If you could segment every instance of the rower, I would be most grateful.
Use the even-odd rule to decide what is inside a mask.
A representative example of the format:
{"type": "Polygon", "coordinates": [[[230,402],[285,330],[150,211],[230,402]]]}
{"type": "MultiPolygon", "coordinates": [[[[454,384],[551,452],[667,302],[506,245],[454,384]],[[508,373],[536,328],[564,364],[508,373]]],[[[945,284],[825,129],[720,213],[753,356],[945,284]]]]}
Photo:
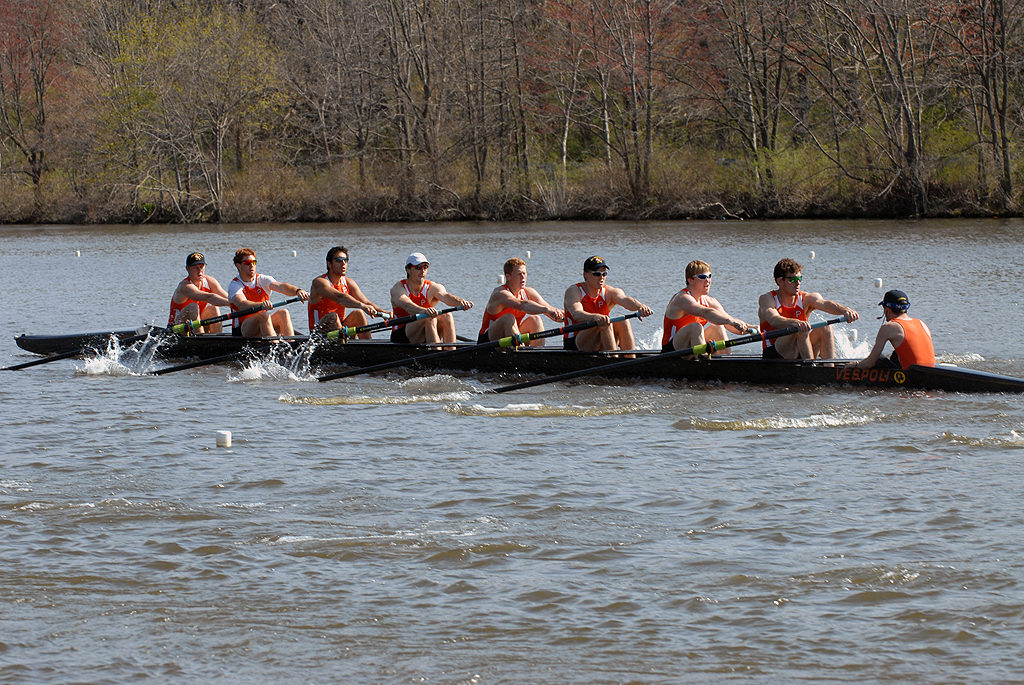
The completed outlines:
{"type": "MultiPolygon", "coordinates": [[[[390,312],[374,304],[363,294],[355,280],[348,277],[349,250],[341,245],[330,249],[326,256],[327,271],[313,280],[307,305],[309,329],[311,334],[315,332],[323,334],[346,327],[355,327],[367,325],[367,316],[377,316],[390,317],[390,312]],[[346,316],[346,307],[354,309],[346,316]]],[[[371,332],[362,332],[357,337],[365,339],[371,338],[371,332]]]]}
{"type": "Polygon", "coordinates": [[[253,250],[244,247],[236,252],[233,259],[238,275],[229,283],[228,295],[232,311],[264,306],[264,311],[233,319],[232,335],[250,337],[272,337],[277,335],[288,336],[295,335],[290,315],[287,309],[279,309],[271,313],[270,292],[277,292],[290,296],[296,296],[302,301],[308,301],[310,293],[289,283],[281,282],[271,276],[256,273],[257,260],[253,250]]]}
{"type": "Polygon", "coordinates": [[[800,329],[798,333],[763,342],[763,359],[802,359],[809,360],[817,358],[832,359],[835,354],[835,343],[830,327],[811,329],[808,318],[811,313],[816,310],[844,316],[848,323],[860,318],[855,310],[825,298],[820,293],[801,291],[802,266],[793,259],[785,258],[776,263],[773,274],[778,288],[760,296],[758,303],[758,311],[761,331],[765,332],[794,326],[800,329]]]}
{"type": "Polygon", "coordinates": [[[930,330],[923,321],[909,317],[907,313],[910,305],[909,297],[902,290],[891,290],[886,292],[880,304],[883,308],[883,316],[885,323],[879,328],[873,348],[866,358],[851,365],[860,368],[890,368],[907,369],[911,364],[930,367],[935,367],[935,354],[930,330]],[[882,351],[887,341],[895,350],[889,358],[881,358],[882,351]]]}
{"type": "MultiPolygon", "coordinates": [[[[565,321],[564,311],[553,307],[533,288],[526,286],[527,274],[526,262],[519,258],[511,258],[505,262],[503,269],[506,283],[495,288],[491,293],[484,311],[483,321],[478,336],[478,343],[483,343],[521,334],[539,332],[543,330],[542,314],[557,322],[565,321]]],[[[531,346],[544,346],[546,338],[539,338],[530,342],[531,346]]]]}
{"type": "Polygon", "coordinates": [[[590,321],[598,322],[594,327],[564,335],[563,349],[590,352],[594,351],[635,350],[636,343],[629,319],[611,323],[609,313],[617,305],[631,311],[639,311],[642,318],[653,314],[651,308],[632,297],[626,295],[622,289],[606,285],[609,268],[603,257],[594,255],[585,260],[583,266],[583,281],[571,285],[564,294],[565,321],[570,325],[590,321]]]}
{"type": "Polygon", "coordinates": [[[427,279],[429,261],[422,253],[416,252],[408,256],[405,266],[406,276],[391,288],[390,295],[395,317],[426,313],[430,317],[392,328],[390,340],[397,343],[452,343],[456,341],[454,318],[451,313],[439,315],[435,305],[439,302],[466,310],[472,308],[473,303],[448,292],[442,284],[427,279]]]}
{"type": "MultiPolygon", "coordinates": [[[[176,287],[171,298],[168,326],[208,318],[212,318],[222,315],[217,306],[227,306],[229,302],[227,293],[215,278],[205,274],[206,263],[204,255],[199,252],[193,252],[186,256],[185,264],[187,275],[176,287]]],[[[217,322],[195,330],[196,333],[219,333],[223,330],[221,323],[217,322]]]]}
{"type": "Polygon", "coordinates": [[[728,314],[716,298],[709,296],[712,275],[710,265],[700,260],[693,260],[686,266],[685,273],[686,287],[675,294],[668,304],[664,317],[664,331],[662,341],[662,352],[688,348],[703,344],[710,340],[728,340],[728,330],[738,334],[752,332],[754,327],[728,314]]]}

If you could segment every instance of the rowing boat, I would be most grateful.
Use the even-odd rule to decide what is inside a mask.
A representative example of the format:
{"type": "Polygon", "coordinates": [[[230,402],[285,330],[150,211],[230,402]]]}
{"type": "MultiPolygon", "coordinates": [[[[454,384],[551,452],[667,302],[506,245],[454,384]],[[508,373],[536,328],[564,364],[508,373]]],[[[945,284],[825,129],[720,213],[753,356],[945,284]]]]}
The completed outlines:
{"type": "MultiPolygon", "coordinates": [[[[888,369],[856,369],[845,364],[846,360],[819,360],[815,361],[763,360],[759,357],[731,354],[700,360],[672,358],[593,373],[596,377],[616,379],[627,378],[662,379],[703,382],[743,383],[776,386],[844,386],[858,388],[904,388],[961,392],[997,392],[1024,393],[1024,379],[950,365],[939,365],[933,368],[914,366],[906,370],[888,369]]],[[[257,353],[283,341],[296,349],[305,348],[312,364],[342,364],[359,367],[415,357],[437,349],[421,345],[400,345],[381,340],[356,340],[345,342],[319,342],[310,346],[308,336],[267,339],[248,339],[221,334],[196,336],[176,336],[162,343],[155,355],[163,359],[207,359],[243,352],[247,347],[257,353]]],[[[474,371],[506,375],[531,374],[550,375],[600,366],[618,360],[605,353],[568,352],[554,347],[539,348],[487,349],[408,363],[413,368],[474,371]]],[[[63,335],[22,335],[15,338],[18,347],[33,353],[51,355],[91,346],[106,350],[112,332],[63,335]]],[[[113,335],[123,339],[138,335],[139,330],[113,331],[113,335]]],[[[659,354],[653,351],[637,351],[640,357],[659,354]]]]}

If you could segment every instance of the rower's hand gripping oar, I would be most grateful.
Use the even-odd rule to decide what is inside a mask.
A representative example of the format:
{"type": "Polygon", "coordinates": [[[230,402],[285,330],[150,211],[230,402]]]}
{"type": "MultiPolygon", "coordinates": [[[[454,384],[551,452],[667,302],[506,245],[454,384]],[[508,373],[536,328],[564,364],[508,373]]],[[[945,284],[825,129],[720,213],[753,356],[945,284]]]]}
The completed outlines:
{"type": "Polygon", "coordinates": [[[278,303],[268,303],[269,306],[261,305],[206,319],[190,321],[169,326],[167,330],[174,333],[183,334],[193,332],[200,328],[210,324],[216,323],[257,313],[261,311],[269,310],[300,301],[299,297],[294,297],[278,303]]]}
{"type": "MultiPolygon", "coordinates": [[[[554,336],[583,330],[598,325],[598,321],[589,321],[554,329],[532,333],[525,333],[452,350],[445,350],[396,360],[321,376],[317,380],[322,382],[405,365],[438,358],[445,357],[497,347],[511,347],[526,343],[532,340],[554,336]]],[[[634,312],[629,314],[611,318],[609,324],[635,317],[639,317],[639,312],[634,312]]]]}
{"type": "MultiPolygon", "coordinates": [[[[345,327],[341,329],[328,332],[325,337],[332,340],[351,338],[363,333],[376,331],[395,326],[399,326],[431,317],[426,313],[419,313],[414,315],[391,319],[356,327],[345,327]]],[[[440,310],[437,315],[438,316],[464,309],[460,306],[456,306],[440,310]]]]}
{"type": "MultiPolygon", "coordinates": [[[[271,309],[299,301],[300,298],[295,297],[282,302],[271,304],[270,307],[258,306],[206,319],[186,322],[169,326],[163,329],[151,328],[145,333],[139,334],[120,340],[122,346],[131,344],[144,339],[150,336],[171,333],[182,334],[206,325],[256,313],[267,309],[271,309]]],[[[76,357],[95,347],[94,345],[88,345],[66,352],[6,367],[0,370],[19,370],[64,359],[76,357]]],[[[114,335],[109,334],[108,339],[114,335]]]]}
{"type": "MultiPolygon", "coordinates": [[[[769,340],[800,332],[801,328],[795,326],[766,332],[760,332],[732,339],[711,341],[688,348],[664,352],[657,354],[605,364],[497,388],[493,392],[502,393],[568,379],[599,373],[606,370],[637,365],[656,360],[661,360],[672,357],[704,354],[734,346],[769,340]]],[[[838,317],[811,324],[811,329],[829,326],[846,321],[845,317],[838,317]]]]}

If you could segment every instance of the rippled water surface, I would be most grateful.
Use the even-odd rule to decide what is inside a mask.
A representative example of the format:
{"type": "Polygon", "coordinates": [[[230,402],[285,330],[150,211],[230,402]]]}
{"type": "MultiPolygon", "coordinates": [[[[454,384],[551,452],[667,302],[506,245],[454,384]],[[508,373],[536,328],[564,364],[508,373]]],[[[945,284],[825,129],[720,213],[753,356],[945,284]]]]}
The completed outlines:
{"type": "MultiPolygon", "coordinates": [[[[1024,662],[1024,491],[1024,397],[581,380],[501,395],[484,392],[502,382],[496,375],[388,373],[317,384],[313,371],[262,360],[245,368],[215,365],[156,378],[106,358],[57,362],[0,376],[0,442],[0,682],[360,682],[501,683],[852,682],[933,683],[1020,682],[1024,662]],[[231,430],[233,446],[216,448],[217,430],[231,430]]],[[[253,246],[263,272],[306,287],[334,243],[351,248],[351,275],[381,304],[411,250],[427,253],[435,280],[482,305],[507,256],[529,256],[529,281],[554,303],[591,253],[606,257],[615,283],[654,307],[657,317],[635,325],[643,346],[656,346],[662,311],[692,257],[712,263],[715,294],[732,314],[751,321],[776,259],[791,255],[804,263],[805,286],[859,309],[863,319],[839,331],[843,352],[864,355],[879,323],[875,279],[907,291],[934,333],[940,360],[1024,377],[1024,223],[994,222],[601,224],[0,228],[0,269],[6,274],[0,361],[4,366],[31,358],[13,345],[12,335],[126,328],[163,320],[186,252],[204,250],[211,274],[227,283],[234,249],[253,246]]],[[[458,314],[459,333],[475,336],[481,311],[458,314]]]]}

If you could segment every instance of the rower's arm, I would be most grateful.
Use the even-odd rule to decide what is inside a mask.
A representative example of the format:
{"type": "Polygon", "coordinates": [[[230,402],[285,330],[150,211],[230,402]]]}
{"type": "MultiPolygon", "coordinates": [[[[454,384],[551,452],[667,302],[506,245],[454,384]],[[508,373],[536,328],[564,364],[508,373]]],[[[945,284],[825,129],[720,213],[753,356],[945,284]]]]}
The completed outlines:
{"type": "Polygon", "coordinates": [[[773,328],[778,329],[790,327],[796,327],[802,330],[810,330],[810,323],[796,319],[792,319],[782,316],[775,306],[774,299],[771,292],[763,294],[759,299],[758,304],[758,317],[760,322],[767,324],[773,328]]]}
{"type": "Polygon", "coordinates": [[[851,365],[858,368],[873,368],[882,355],[883,350],[886,343],[890,342],[895,349],[903,340],[903,329],[899,325],[889,322],[882,325],[877,333],[875,342],[868,356],[864,359],[851,365]]]}
{"type": "Polygon", "coordinates": [[[289,283],[284,282],[274,281],[270,286],[271,290],[290,296],[297,296],[303,302],[308,301],[310,295],[307,291],[289,283]]]}
{"type": "Polygon", "coordinates": [[[223,295],[213,292],[207,292],[200,289],[191,283],[187,284],[179,288],[176,294],[181,300],[190,299],[196,301],[203,302],[217,306],[225,306],[230,304],[225,292],[223,295]]]}
{"type": "Polygon", "coordinates": [[[362,308],[363,303],[351,294],[345,293],[334,288],[326,278],[318,277],[312,282],[310,293],[310,298],[325,298],[343,306],[357,308],[362,308]]]}
{"type": "Polygon", "coordinates": [[[401,282],[397,282],[392,288],[390,292],[391,302],[393,308],[400,308],[412,314],[420,314],[429,313],[434,310],[416,304],[408,295],[401,282]]]}
{"type": "Polygon", "coordinates": [[[645,304],[634,298],[626,295],[621,289],[608,287],[606,291],[610,296],[610,304],[614,305],[617,304],[630,311],[640,312],[640,317],[647,317],[653,315],[653,310],[645,304]]]}
{"type": "Polygon", "coordinates": [[[804,297],[809,299],[814,309],[818,309],[831,314],[844,316],[847,322],[851,322],[856,320],[860,317],[856,311],[835,301],[824,299],[819,293],[810,293],[804,297]]]}

